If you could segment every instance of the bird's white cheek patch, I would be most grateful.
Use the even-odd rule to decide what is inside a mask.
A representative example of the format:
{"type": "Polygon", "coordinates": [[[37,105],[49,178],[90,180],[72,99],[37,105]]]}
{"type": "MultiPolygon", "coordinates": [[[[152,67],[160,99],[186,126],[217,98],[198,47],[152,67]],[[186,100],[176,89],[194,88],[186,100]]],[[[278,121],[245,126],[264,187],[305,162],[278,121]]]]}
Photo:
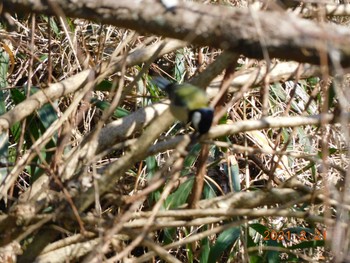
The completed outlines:
{"type": "Polygon", "coordinates": [[[177,0],[161,0],[161,2],[164,6],[165,7],[169,10],[175,8],[179,5],[179,1],[177,0]]]}
{"type": "Polygon", "coordinates": [[[193,127],[197,130],[198,130],[200,121],[201,121],[201,113],[196,111],[196,112],[193,113],[191,122],[192,122],[193,127]]]}

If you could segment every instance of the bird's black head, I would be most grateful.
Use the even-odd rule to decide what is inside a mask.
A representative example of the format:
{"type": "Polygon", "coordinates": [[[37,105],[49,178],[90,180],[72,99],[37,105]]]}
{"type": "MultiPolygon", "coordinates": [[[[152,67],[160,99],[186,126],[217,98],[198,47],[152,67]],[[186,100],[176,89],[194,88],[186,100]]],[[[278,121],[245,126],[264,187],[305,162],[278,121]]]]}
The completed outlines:
{"type": "Polygon", "coordinates": [[[212,108],[199,108],[201,109],[197,109],[190,112],[190,120],[192,124],[192,125],[200,134],[204,134],[208,132],[211,126],[214,114],[214,112],[212,108]]]}

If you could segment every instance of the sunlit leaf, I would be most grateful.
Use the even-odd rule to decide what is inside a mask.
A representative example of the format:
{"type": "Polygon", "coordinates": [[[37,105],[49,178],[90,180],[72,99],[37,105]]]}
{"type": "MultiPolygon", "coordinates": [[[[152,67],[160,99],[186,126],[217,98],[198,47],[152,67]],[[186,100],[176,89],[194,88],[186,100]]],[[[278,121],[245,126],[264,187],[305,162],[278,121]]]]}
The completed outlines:
{"type": "MultiPolygon", "coordinates": [[[[95,105],[98,108],[102,110],[105,110],[109,108],[110,107],[110,103],[105,101],[94,98],[92,98],[91,101],[91,103],[95,105]]],[[[122,118],[128,115],[129,115],[129,111],[125,109],[119,107],[117,108],[116,108],[113,114],[113,117],[118,118],[122,118]]]]}
{"type": "Polygon", "coordinates": [[[217,261],[221,256],[224,252],[231,248],[232,245],[236,242],[239,237],[241,232],[240,227],[235,227],[226,230],[221,233],[218,237],[214,245],[210,248],[209,258],[208,262],[217,262],[217,261]]]}
{"type": "Polygon", "coordinates": [[[173,209],[178,207],[186,202],[192,190],[193,182],[194,182],[194,178],[191,178],[187,180],[187,181],[180,185],[176,191],[168,196],[165,201],[164,203],[164,207],[166,207],[168,209],[173,209]]]}
{"type": "Polygon", "coordinates": [[[176,51],[175,62],[174,78],[180,83],[183,78],[183,77],[186,73],[186,66],[185,62],[184,49],[180,49],[176,51]]]}

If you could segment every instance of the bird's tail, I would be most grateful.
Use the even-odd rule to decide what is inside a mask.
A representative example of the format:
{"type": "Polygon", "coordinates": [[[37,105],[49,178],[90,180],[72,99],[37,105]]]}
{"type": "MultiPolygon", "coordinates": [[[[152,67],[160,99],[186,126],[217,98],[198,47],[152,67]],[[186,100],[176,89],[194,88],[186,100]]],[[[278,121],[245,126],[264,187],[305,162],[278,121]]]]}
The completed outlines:
{"type": "Polygon", "coordinates": [[[163,77],[153,77],[155,78],[151,78],[153,79],[151,80],[153,84],[154,84],[162,90],[166,91],[167,93],[168,91],[168,90],[173,84],[172,82],[163,77]]]}

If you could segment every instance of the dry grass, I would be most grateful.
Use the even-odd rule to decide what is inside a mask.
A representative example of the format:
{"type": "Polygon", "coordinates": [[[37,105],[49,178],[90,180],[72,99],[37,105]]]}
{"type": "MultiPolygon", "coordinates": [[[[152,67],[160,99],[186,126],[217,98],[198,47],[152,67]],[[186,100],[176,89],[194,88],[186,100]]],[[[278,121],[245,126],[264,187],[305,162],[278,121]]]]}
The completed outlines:
{"type": "MultiPolygon", "coordinates": [[[[26,115],[1,133],[1,171],[0,257],[2,262],[49,262],[114,262],[121,260],[128,262],[164,261],[175,262],[255,262],[303,260],[314,261],[349,260],[348,243],[348,165],[349,129],[348,124],[349,94],[347,69],[337,68],[332,77],[329,68],[271,60],[267,63],[233,55],[210,47],[196,47],[177,42],[165,52],[152,47],[162,42],[162,38],[140,35],[131,31],[78,19],[62,19],[40,16],[20,17],[12,13],[0,31],[2,48],[1,59],[1,113],[16,112],[16,106],[27,97],[58,82],[78,76],[71,84],[73,92],[56,97],[48,97],[46,106],[26,115]],[[209,76],[208,91],[216,103],[217,117],[222,113],[220,123],[198,142],[190,141],[191,130],[175,123],[162,100],[166,97],[150,82],[150,76],[160,73],[177,81],[192,80],[199,82],[209,76]],[[203,166],[205,184],[200,201],[191,204],[191,192],[203,166]],[[232,75],[214,74],[209,65],[228,56],[238,60],[222,63],[222,70],[232,68],[232,75]],[[79,81],[79,74],[93,69],[95,74],[79,81]],[[225,83],[231,83],[223,97],[218,96],[225,83]],[[278,123],[270,124],[265,117],[280,118],[278,123]],[[264,126],[252,121],[261,119],[270,125],[264,126]],[[208,159],[201,151],[208,144],[208,159]],[[294,125],[301,117],[306,117],[301,125],[294,125]],[[238,81],[242,75],[246,77],[243,84],[238,81]],[[272,71],[280,65],[283,72],[272,71]],[[317,120],[309,117],[322,116],[317,120]]],[[[324,15],[326,22],[346,23],[324,15]]],[[[229,1],[231,5],[244,4],[229,1]]]]}

